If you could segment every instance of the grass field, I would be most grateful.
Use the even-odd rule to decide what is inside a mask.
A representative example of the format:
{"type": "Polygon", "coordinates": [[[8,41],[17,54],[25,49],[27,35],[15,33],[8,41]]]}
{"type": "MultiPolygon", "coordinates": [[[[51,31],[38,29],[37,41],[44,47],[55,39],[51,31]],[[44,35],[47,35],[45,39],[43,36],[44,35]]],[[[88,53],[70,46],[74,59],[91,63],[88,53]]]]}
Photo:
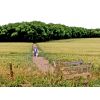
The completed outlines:
{"type": "Polygon", "coordinates": [[[30,75],[31,71],[29,71],[30,68],[33,72],[34,70],[34,65],[32,61],[32,43],[0,43],[0,86],[19,86],[17,85],[24,83],[22,84],[26,84],[26,85],[30,83],[28,80],[28,78],[30,75]],[[14,73],[14,80],[12,83],[12,80],[10,80],[9,64],[9,63],[13,64],[12,65],[12,66],[14,73]]]}
{"type": "Polygon", "coordinates": [[[32,60],[31,58],[32,52],[31,54],[32,50],[32,44],[30,43],[0,43],[0,66],[5,67],[7,67],[7,64],[11,63],[17,66],[20,65],[21,67],[21,63],[23,67],[23,63],[25,66],[25,63],[29,63],[29,65],[32,60]]]}
{"type": "MultiPolygon", "coordinates": [[[[36,69],[36,67],[33,62],[32,59],[32,43],[0,43],[0,86],[41,86],[80,86],[84,86],[83,84],[85,80],[84,78],[80,77],[74,79],[68,80],[63,79],[60,74],[59,72],[54,74],[55,75],[49,74],[51,73],[44,74],[36,69]],[[11,62],[14,74],[13,80],[12,78],[11,80],[9,69],[9,62],[10,64],[11,62]]],[[[67,62],[73,61],[77,61],[81,59],[85,62],[83,63],[91,63],[93,68],[95,68],[92,73],[93,75],[93,77],[92,78],[88,80],[88,86],[100,86],[100,38],[89,38],[85,39],[74,39],[58,40],[46,42],[37,43],[37,45],[39,48],[39,56],[43,56],[46,57],[52,64],[52,61],[69,61],[67,62]]]]}
{"type": "Polygon", "coordinates": [[[85,63],[89,63],[88,62],[93,64],[95,67],[99,67],[100,69],[100,38],[89,38],[85,39],[73,39],[61,40],[46,42],[38,43],[38,45],[44,53],[47,58],[51,61],[53,61],[54,59],[54,61],[58,60],[63,61],[77,61],[82,59],[85,63]]]}
{"type": "MultiPolygon", "coordinates": [[[[84,64],[91,63],[92,67],[91,74],[92,75],[90,79],[88,79],[88,85],[91,86],[100,86],[100,38],[86,38],[84,39],[72,39],[62,40],[58,40],[46,42],[38,43],[37,45],[39,46],[40,50],[40,54],[41,56],[45,56],[52,64],[53,61],[64,62],[66,61],[69,62],[83,60],[84,64]]],[[[80,83],[82,82],[81,81],[80,79],[76,81],[78,87],[80,83]],[[78,81],[79,83],[77,83],[78,81]]],[[[82,85],[82,84],[80,85],[81,87],[82,85]]]]}

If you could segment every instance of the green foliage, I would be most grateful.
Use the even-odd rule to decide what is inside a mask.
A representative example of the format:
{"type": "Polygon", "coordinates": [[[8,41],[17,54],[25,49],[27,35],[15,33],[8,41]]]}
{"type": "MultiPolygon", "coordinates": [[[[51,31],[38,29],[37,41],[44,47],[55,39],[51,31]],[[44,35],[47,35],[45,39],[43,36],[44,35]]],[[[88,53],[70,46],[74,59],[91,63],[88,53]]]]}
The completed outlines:
{"type": "Polygon", "coordinates": [[[100,37],[100,29],[89,29],[78,27],[70,27],[63,25],[59,24],[55,24],[49,23],[51,24],[46,24],[42,22],[38,21],[35,21],[31,22],[27,22],[15,23],[11,23],[7,25],[0,26],[0,41],[14,41],[18,42],[16,41],[22,42],[20,41],[25,42],[38,42],[52,40],[64,39],[71,38],[81,38],[96,37],[100,37]]]}

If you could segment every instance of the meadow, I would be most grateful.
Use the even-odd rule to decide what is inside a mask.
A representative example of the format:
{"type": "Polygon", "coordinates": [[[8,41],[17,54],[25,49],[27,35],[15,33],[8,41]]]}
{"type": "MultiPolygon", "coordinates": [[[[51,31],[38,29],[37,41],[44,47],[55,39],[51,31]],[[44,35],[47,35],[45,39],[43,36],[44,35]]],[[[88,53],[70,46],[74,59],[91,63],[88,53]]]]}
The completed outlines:
{"type": "Polygon", "coordinates": [[[58,62],[69,62],[78,61],[82,60],[85,64],[91,64],[92,68],[91,66],[91,77],[92,75],[91,79],[88,80],[89,84],[89,86],[100,86],[100,76],[99,78],[100,74],[100,38],[85,38],[81,39],[69,39],[61,40],[57,40],[46,42],[39,43],[37,44],[40,49],[40,52],[41,56],[45,56],[50,62],[51,63],[53,64],[53,61],[58,62]]]}
{"type": "Polygon", "coordinates": [[[100,68],[100,38],[86,38],[82,39],[74,39],[58,40],[52,41],[39,43],[37,44],[41,50],[50,61],[54,61],[53,60],[55,61],[57,60],[64,61],[75,61],[82,60],[86,63],[91,63],[96,67],[100,68]]]}
{"type": "Polygon", "coordinates": [[[25,62],[30,62],[31,61],[31,57],[32,53],[31,55],[32,49],[31,50],[32,46],[31,48],[32,44],[28,43],[0,43],[0,66],[4,67],[5,65],[6,64],[11,62],[12,63],[16,65],[16,67],[19,63],[19,65],[23,63],[25,64],[25,62]]]}
{"type": "Polygon", "coordinates": [[[32,43],[13,43],[15,42],[11,43],[3,42],[1,43],[0,44],[0,86],[18,86],[20,85],[21,87],[21,84],[26,84],[26,86],[29,85],[30,82],[26,79],[29,79],[27,78],[30,74],[32,70],[33,72],[35,69],[32,59],[32,43]],[[14,75],[14,79],[12,80],[10,76],[10,70],[9,66],[10,68],[9,64],[13,65],[12,66],[13,71],[14,75]]]}
{"type": "MultiPolygon", "coordinates": [[[[32,43],[26,43],[14,42],[10,43],[5,42],[1,42],[0,45],[0,86],[4,86],[24,87],[29,86],[29,87],[33,86],[44,87],[50,86],[48,87],[54,86],[52,87],[58,86],[56,87],[61,86],[70,87],[74,86],[78,87],[79,86],[87,86],[83,84],[87,80],[81,77],[77,77],[73,79],[66,79],[62,78],[62,75],[58,69],[55,69],[55,73],[53,74],[49,73],[45,73],[45,74],[37,69],[36,65],[34,64],[32,50],[32,43]],[[13,78],[11,78],[10,73],[9,64],[12,64],[13,76],[13,78]]],[[[36,43],[39,49],[39,56],[42,56],[48,59],[51,64],[52,64],[53,61],[58,61],[63,62],[67,61],[67,62],[83,60],[85,64],[86,63],[91,63],[92,67],[91,74],[92,72],[92,76],[88,81],[87,87],[88,86],[100,86],[100,38],[85,38],[81,39],[70,39],[60,40],[56,40],[45,42],[36,43]]]]}
{"type": "Polygon", "coordinates": [[[56,76],[49,74],[51,73],[45,73],[45,74],[37,69],[36,65],[34,64],[32,50],[32,43],[13,42],[7,43],[8,42],[3,42],[1,43],[0,44],[0,87],[32,87],[32,86],[36,87],[51,86],[70,86],[70,84],[68,85],[68,83],[63,83],[63,81],[59,81],[58,83],[58,80],[60,78],[54,77],[56,76]],[[13,77],[11,77],[10,68],[10,64],[12,65],[13,77]]]}

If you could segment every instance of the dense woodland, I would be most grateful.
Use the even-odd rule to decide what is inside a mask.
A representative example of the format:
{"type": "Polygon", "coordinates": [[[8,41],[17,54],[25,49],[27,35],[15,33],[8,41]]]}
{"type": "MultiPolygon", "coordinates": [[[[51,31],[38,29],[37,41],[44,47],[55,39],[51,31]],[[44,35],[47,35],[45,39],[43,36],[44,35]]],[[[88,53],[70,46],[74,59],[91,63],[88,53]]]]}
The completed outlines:
{"type": "Polygon", "coordinates": [[[51,24],[53,23],[48,24],[38,21],[34,21],[30,22],[26,22],[16,23],[12,23],[5,25],[0,26],[0,41],[2,42],[7,41],[11,42],[9,41],[22,42],[38,42],[52,40],[64,39],[73,38],[89,38],[100,37],[100,29],[88,29],[80,27],[69,27],[64,25],[58,24],[51,24]]]}

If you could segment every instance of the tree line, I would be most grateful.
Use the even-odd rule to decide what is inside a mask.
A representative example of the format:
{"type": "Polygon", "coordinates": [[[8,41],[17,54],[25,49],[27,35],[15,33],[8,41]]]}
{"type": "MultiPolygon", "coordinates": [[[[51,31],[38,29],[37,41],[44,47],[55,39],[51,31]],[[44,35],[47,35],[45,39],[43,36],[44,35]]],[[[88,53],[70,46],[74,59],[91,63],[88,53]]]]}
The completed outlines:
{"type": "Polygon", "coordinates": [[[11,42],[39,42],[53,40],[63,39],[76,38],[89,38],[100,37],[100,29],[88,29],[80,27],[71,27],[60,24],[55,24],[51,23],[47,24],[43,22],[37,21],[33,21],[31,22],[12,23],[8,23],[10,24],[0,26],[0,42],[6,42],[4,41],[11,42]]]}

